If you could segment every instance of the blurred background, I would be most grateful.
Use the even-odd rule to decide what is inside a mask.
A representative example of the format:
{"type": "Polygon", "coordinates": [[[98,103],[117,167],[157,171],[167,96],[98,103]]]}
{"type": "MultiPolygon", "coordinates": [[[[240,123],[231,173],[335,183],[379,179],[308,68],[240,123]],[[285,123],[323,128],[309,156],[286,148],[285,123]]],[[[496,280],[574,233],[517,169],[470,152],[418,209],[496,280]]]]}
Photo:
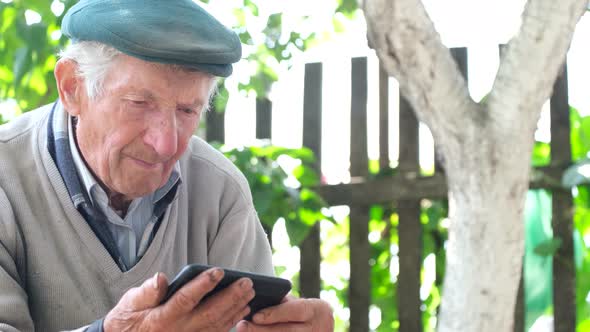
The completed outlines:
{"type": "MultiPolygon", "coordinates": [[[[395,79],[384,76],[374,53],[367,45],[365,20],[355,0],[214,0],[197,2],[238,33],[244,46],[243,60],[234,67],[234,75],[220,83],[219,93],[196,134],[218,146],[245,174],[253,191],[255,205],[272,242],[277,275],[294,281],[296,294],[320,297],[330,302],[335,309],[337,331],[398,331],[403,318],[417,314],[423,331],[434,331],[444,276],[445,242],[449,225],[444,187],[434,186],[432,192],[417,196],[378,197],[380,188],[374,190],[375,199],[354,198],[355,185],[395,178],[404,162],[400,157],[407,145],[416,146],[415,178],[430,180],[443,171],[437,168],[434,145],[428,128],[416,122],[416,141],[406,143],[399,132],[405,128],[404,105],[395,79]],[[401,236],[399,210],[409,198],[418,203],[412,237],[401,236]],[[400,264],[400,239],[409,239],[419,259],[409,260],[411,267],[400,264]],[[418,287],[413,295],[403,294],[399,279],[413,278],[408,284],[418,287]],[[356,233],[353,223],[365,224],[366,232],[356,233]]],[[[0,120],[4,123],[29,110],[57,100],[53,74],[57,53],[68,42],[58,30],[64,11],[77,1],[65,0],[0,0],[0,120]]],[[[587,94],[590,52],[590,19],[587,14],[579,21],[567,61],[565,92],[570,106],[570,145],[558,148],[572,150],[572,159],[563,175],[562,184],[573,193],[574,257],[565,257],[575,264],[576,331],[590,331],[590,205],[588,153],[590,149],[590,98],[587,94]]],[[[453,52],[468,81],[473,100],[481,101],[491,88],[498,67],[501,47],[518,31],[524,1],[423,0],[443,41],[453,52]]],[[[526,246],[524,274],[517,331],[552,331],[553,289],[552,262],[561,240],[552,233],[552,191],[544,189],[529,190],[526,208],[526,246]]],[[[548,100],[538,124],[532,167],[549,166],[551,149],[550,105],[548,100]]]]}

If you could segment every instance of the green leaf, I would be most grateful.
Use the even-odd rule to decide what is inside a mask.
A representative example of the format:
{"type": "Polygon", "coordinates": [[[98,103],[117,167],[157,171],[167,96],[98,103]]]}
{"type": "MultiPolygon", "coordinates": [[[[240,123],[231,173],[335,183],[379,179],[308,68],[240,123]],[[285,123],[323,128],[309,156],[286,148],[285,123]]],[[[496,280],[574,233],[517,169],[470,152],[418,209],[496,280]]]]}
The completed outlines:
{"type": "Polygon", "coordinates": [[[292,245],[299,245],[306,237],[309,232],[310,227],[299,222],[291,220],[286,220],[285,224],[287,232],[289,236],[291,246],[292,245]]]}
{"type": "MultiPolygon", "coordinates": [[[[29,26],[30,33],[30,39],[29,45],[37,52],[42,52],[47,45],[48,40],[47,35],[47,27],[44,23],[40,23],[29,26]]],[[[38,59],[41,63],[46,59],[38,59]]]]}
{"type": "Polygon", "coordinates": [[[251,13],[255,16],[259,16],[259,11],[258,7],[253,1],[249,0],[244,0],[243,2],[243,6],[250,9],[251,13]]]}
{"type": "Polygon", "coordinates": [[[315,171],[310,167],[302,165],[299,165],[294,169],[293,174],[300,183],[304,186],[314,186],[318,184],[319,184],[319,178],[315,171]]]}
{"type": "Polygon", "coordinates": [[[4,32],[5,31],[11,26],[12,26],[16,18],[18,13],[16,9],[12,7],[5,7],[3,8],[2,9],[2,22],[0,25],[0,32],[4,32]]]}
{"type": "Polygon", "coordinates": [[[336,11],[344,14],[349,17],[353,17],[352,16],[358,8],[357,1],[358,0],[339,0],[340,3],[336,10],[336,11]]]}
{"type": "Polygon", "coordinates": [[[550,256],[554,256],[557,251],[561,246],[563,241],[559,238],[551,238],[537,245],[534,249],[534,253],[537,255],[545,257],[550,256]]]}
{"type": "Polygon", "coordinates": [[[542,166],[548,165],[550,162],[550,144],[543,142],[535,142],[533,149],[532,157],[531,161],[533,166],[537,167],[542,166]]]}
{"type": "Polygon", "coordinates": [[[269,152],[267,156],[272,159],[276,159],[282,155],[286,155],[295,159],[298,159],[305,163],[311,163],[315,162],[315,158],[313,152],[308,148],[303,147],[301,148],[295,149],[280,147],[273,146],[268,148],[269,152]]]}
{"type": "Polygon", "coordinates": [[[587,156],[588,151],[590,151],[590,116],[581,117],[579,113],[575,108],[570,106],[570,113],[571,133],[570,137],[572,152],[572,160],[578,160],[587,156]]]}
{"type": "Polygon", "coordinates": [[[32,66],[32,54],[31,50],[28,46],[24,46],[17,50],[15,55],[13,73],[14,71],[14,85],[15,89],[19,88],[21,81],[26,73],[30,71],[32,66]]]}
{"type": "Polygon", "coordinates": [[[379,205],[372,205],[369,211],[371,221],[372,220],[383,220],[384,210],[383,206],[379,205]]]}
{"type": "Polygon", "coordinates": [[[268,19],[266,28],[263,32],[267,33],[268,32],[272,32],[275,30],[279,30],[281,29],[282,21],[282,13],[274,13],[276,14],[271,14],[268,19]]]}
{"type": "MultiPolygon", "coordinates": [[[[259,214],[264,215],[268,211],[272,204],[273,199],[273,195],[272,191],[268,190],[268,188],[263,188],[256,190],[253,194],[253,199],[255,206],[256,210],[259,214]]],[[[275,220],[271,222],[274,224],[275,220]]]]}
{"type": "Polygon", "coordinates": [[[336,33],[342,33],[346,31],[346,27],[342,21],[342,20],[335,16],[332,19],[332,24],[336,33]]]}
{"type": "Polygon", "coordinates": [[[225,84],[219,84],[217,93],[213,99],[214,111],[219,112],[224,112],[226,108],[228,100],[229,100],[229,93],[225,86],[225,84]]]}
{"type": "Polygon", "coordinates": [[[241,42],[244,44],[250,45],[254,45],[254,42],[251,35],[248,31],[243,31],[238,34],[239,37],[241,42]]]}

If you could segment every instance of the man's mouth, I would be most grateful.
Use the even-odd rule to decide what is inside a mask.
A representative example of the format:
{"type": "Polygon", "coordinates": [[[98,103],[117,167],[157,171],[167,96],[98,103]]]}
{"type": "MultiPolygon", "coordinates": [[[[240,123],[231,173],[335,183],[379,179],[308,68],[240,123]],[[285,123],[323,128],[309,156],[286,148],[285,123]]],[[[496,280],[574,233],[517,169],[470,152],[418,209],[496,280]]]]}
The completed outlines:
{"type": "Polygon", "coordinates": [[[143,168],[151,170],[156,169],[162,165],[164,163],[162,162],[157,162],[147,161],[137,158],[129,156],[130,159],[136,164],[143,168]]]}

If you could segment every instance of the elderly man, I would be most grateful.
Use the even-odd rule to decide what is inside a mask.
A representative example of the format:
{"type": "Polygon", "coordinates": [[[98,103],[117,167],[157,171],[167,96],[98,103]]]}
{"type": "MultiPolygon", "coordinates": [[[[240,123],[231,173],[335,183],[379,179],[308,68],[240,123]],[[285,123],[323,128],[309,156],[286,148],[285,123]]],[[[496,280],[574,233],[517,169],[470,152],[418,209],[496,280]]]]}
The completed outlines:
{"type": "Polygon", "coordinates": [[[239,38],[190,0],[82,0],[68,11],[61,30],[74,41],[63,53],[55,68],[59,101],[28,113],[0,128],[0,331],[102,331],[226,331],[237,326],[237,331],[328,331],[333,329],[332,312],[324,300],[287,298],[280,304],[260,312],[251,322],[241,321],[249,312],[248,302],[255,296],[251,280],[243,278],[214,296],[202,299],[222,278],[223,270],[214,268],[192,280],[164,304],[160,304],[168,285],[168,279],[188,263],[198,263],[272,275],[271,251],[254,209],[249,189],[243,176],[227,159],[193,134],[216,84],[216,76],[227,77],[242,54],[239,38]]]}

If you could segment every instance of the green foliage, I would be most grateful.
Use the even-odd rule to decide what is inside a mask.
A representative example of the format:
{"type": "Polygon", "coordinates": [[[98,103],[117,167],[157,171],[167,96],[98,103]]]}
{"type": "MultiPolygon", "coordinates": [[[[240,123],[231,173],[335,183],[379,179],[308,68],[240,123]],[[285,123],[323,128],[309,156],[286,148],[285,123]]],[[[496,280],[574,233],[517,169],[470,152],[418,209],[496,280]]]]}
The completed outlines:
{"type": "Polygon", "coordinates": [[[222,112],[225,110],[227,103],[229,99],[229,93],[222,81],[218,85],[218,89],[214,99],[212,103],[213,105],[213,111],[218,112],[222,112]]]}
{"type": "Polygon", "coordinates": [[[372,304],[381,310],[381,323],[377,331],[391,331],[394,326],[398,325],[397,296],[397,290],[394,282],[391,278],[391,268],[392,260],[391,245],[397,246],[397,229],[394,228],[392,220],[395,212],[392,207],[379,205],[375,205],[370,208],[369,232],[379,236],[374,236],[371,242],[371,257],[369,262],[371,267],[371,292],[372,304]]]}
{"type": "Polygon", "coordinates": [[[575,161],[579,160],[587,156],[588,152],[590,149],[590,116],[582,117],[579,113],[577,109],[570,107],[570,113],[571,135],[570,134],[571,143],[572,159],[575,161]]]}
{"type": "Polygon", "coordinates": [[[340,0],[336,11],[344,14],[347,16],[351,17],[357,10],[358,9],[357,0],[340,0]]]}
{"type": "Polygon", "coordinates": [[[534,144],[532,157],[531,161],[533,167],[547,166],[550,162],[550,144],[543,142],[535,142],[534,144]]]}
{"type": "Polygon", "coordinates": [[[306,148],[291,149],[267,145],[260,147],[253,147],[234,149],[223,152],[244,174],[252,191],[254,204],[262,223],[271,229],[279,218],[284,218],[288,234],[292,245],[298,245],[306,236],[311,226],[322,220],[332,220],[332,218],[321,211],[328,206],[314,190],[319,184],[319,177],[313,167],[315,161],[312,151],[306,148]],[[292,158],[302,163],[289,173],[278,163],[279,158],[292,158]],[[296,187],[287,183],[290,177],[296,183],[296,187]]]}
{"type": "MultiPolygon", "coordinates": [[[[294,31],[285,31],[283,24],[283,13],[275,13],[268,15],[266,26],[261,32],[264,36],[264,41],[258,44],[255,51],[245,58],[256,66],[256,72],[250,78],[249,83],[240,83],[240,90],[254,91],[258,97],[262,97],[266,96],[270,90],[271,85],[278,79],[278,69],[284,65],[288,67],[292,64],[290,62],[295,52],[303,52],[316,36],[312,34],[305,36],[298,32],[294,31]]],[[[257,32],[250,32],[245,30],[246,25],[242,25],[240,36],[245,44],[254,45],[252,35],[257,32]]],[[[254,10],[252,14],[258,17],[258,10],[254,10]]],[[[252,6],[256,6],[251,2],[247,1],[252,6]]],[[[301,18],[303,22],[307,18],[301,18]]]]}
{"type": "MultiPolygon", "coordinates": [[[[0,3],[0,100],[15,99],[20,109],[28,110],[57,99],[57,93],[53,73],[53,68],[57,60],[56,55],[59,50],[64,47],[67,40],[58,33],[64,11],[57,17],[50,8],[51,2],[44,0],[16,0],[9,3],[0,3]],[[41,16],[40,22],[28,25],[25,19],[26,11],[33,11],[41,16]]],[[[69,8],[76,1],[72,0],[66,0],[61,2],[65,9],[69,8]]]]}
{"type": "MultiPolygon", "coordinates": [[[[442,289],[445,269],[446,251],[444,245],[448,238],[448,226],[443,225],[443,221],[448,215],[448,205],[446,200],[430,201],[432,200],[423,200],[421,216],[423,237],[423,257],[424,263],[428,256],[434,255],[435,261],[435,276],[434,281],[430,287],[430,291],[423,303],[425,308],[423,311],[423,325],[425,331],[434,331],[436,327],[432,324],[438,314],[442,293],[442,289]]],[[[423,275],[425,274],[427,266],[423,263],[423,275]]],[[[423,278],[422,282],[424,285],[425,281],[423,278]]]]}

